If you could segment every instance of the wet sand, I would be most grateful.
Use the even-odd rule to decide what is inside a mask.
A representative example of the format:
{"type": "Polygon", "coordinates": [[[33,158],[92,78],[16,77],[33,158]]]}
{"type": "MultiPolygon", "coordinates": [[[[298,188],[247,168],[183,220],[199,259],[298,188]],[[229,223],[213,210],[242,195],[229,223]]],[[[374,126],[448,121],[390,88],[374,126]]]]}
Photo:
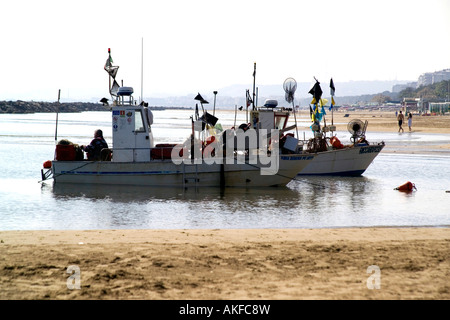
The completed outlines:
{"type": "MultiPolygon", "coordinates": [[[[417,299],[450,300],[450,228],[381,228],[299,229],[151,230],[7,231],[0,231],[0,299],[37,300],[83,299],[94,300],[138,299],[161,300],[305,300],[328,299],[332,300],[375,299],[413,300],[417,299]]],[[[398,132],[395,114],[355,114],[340,119],[337,114],[334,119],[336,123],[346,123],[351,119],[369,120],[368,131],[398,132]]],[[[414,117],[413,129],[418,132],[450,134],[450,116],[437,117],[414,117]]],[[[450,151],[450,141],[441,148],[450,151]]],[[[428,152],[425,145],[421,152],[428,152]]]]}
{"type": "MultiPolygon", "coordinates": [[[[343,112],[339,111],[333,113],[333,120],[338,130],[347,131],[347,123],[353,119],[359,119],[363,121],[368,120],[367,132],[370,133],[371,131],[378,132],[398,132],[399,128],[398,123],[396,119],[395,112],[356,111],[343,112]]],[[[427,116],[419,115],[413,115],[412,122],[412,132],[450,134],[450,114],[445,115],[431,115],[427,116]]],[[[406,118],[402,126],[405,133],[409,132],[407,121],[406,118]]],[[[326,121],[328,125],[331,124],[331,113],[327,111],[326,121]]],[[[307,113],[303,112],[301,114],[305,117],[307,117],[307,113]]]]}

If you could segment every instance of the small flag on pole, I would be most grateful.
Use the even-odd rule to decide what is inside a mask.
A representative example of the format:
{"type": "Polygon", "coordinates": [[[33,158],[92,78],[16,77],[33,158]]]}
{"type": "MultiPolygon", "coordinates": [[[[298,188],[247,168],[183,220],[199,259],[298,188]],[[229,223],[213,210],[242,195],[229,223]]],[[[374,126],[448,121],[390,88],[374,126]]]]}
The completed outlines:
{"type": "Polygon", "coordinates": [[[209,102],[204,99],[200,94],[199,92],[198,95],[193,99],[200,101],[200,103],[205,104],[209,104],[209,102]]]}
{"type": "Polygon", "coordinates": [[[246,90],[246,105],[247,109],[252,103],[252,100],[250,96],[249,90],[246,90]]]}
{"type": "Polygon", "coordinates": [[[331,77],[330,84],[330,90],[331,100],[331,104],[329,110],[331,111],[333,107],[335,104],[334,98],[335,92],[335,87],[333,81],[333,80],[331,77]]]}
{"type": "Polygon", "coordinates": [[[333,80],[331,77],[330,84],[330,95],[333,96],[335,95],[335,87],[333,81],[333,80]]]}
{"type": "Polygon", "coordinates": [[[111,51],[109,47],[108,50],[108,57],[104,66],[104,70],[109,74],[110,78],[110,94],[113,96],[117,96],[119,85],[116,81],[115,78],[117,74],[119,67],[119,66],[112,66],[113,60],[111,56],[111,51]],[[111,79],[113,80],[111,85],[111,79]]]}

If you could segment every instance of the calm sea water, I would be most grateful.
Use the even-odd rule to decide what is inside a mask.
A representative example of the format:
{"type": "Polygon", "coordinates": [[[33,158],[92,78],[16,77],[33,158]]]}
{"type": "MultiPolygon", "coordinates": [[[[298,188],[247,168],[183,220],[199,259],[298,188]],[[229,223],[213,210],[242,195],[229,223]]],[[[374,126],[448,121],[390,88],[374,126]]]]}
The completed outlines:
{"type": "MultiPolygon", "coordinates": [[[[388,226],[450,226],[450,184],[450,153],[427,155],[390,153],[394,145],[410,146],[425,144],[432,148],[433,144],[449,143],[450,135],[420,134],[370,133],[370,122],[367,137],[370,142],[385,141],[387,147],[374,161],[362,177],[351,178],[329,177],[304,177],[296,179],[283,188],[244,189],[240,188],[214,189],[197,189],[108,186],[84,186],[54,185],[52,179],[41,183],[40,171],[44,161],[53,159],[55,147],[56,114],[1,114],[0,122],[0,230],[97,229],[142,229],[203,228],[306,228],[388,226]],[[393,189],[409,180],[416,185],[417,191],[407,194],[393,189]]],[[[77,114],[58,114],[57,140],[66,139],[79,144],[86,144],[91,140],[94,130],[99,128],[104,131],[106,140],[111,143],[110,112],[84,112],[77,114]]],[[[166,111],[154,111],[153,133],[156,143],[181,142],[189,135],[191,110],[170,110],[166,111]]],[[[224,127],[232,126],[235,122],[234,112],[217,111],[216,115],[224,127]]],[[[309,119],[299,118],[298,123],[303,127],[299,134],[309,137],[309,119]]],[[[337,132],[342,142],[347,141],[350,135],[346,132],[337,132]]],[[[245,113],[237,115],[236,124],[245,123],[245,113]]]]}

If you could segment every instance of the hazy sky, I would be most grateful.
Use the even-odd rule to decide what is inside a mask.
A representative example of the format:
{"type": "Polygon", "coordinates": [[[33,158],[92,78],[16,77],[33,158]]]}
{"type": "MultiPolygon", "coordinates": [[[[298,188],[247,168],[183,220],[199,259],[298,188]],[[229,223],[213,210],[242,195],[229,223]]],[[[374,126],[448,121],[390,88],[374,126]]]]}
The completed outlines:
{"type": "Polygon", "coordinates": [[[335,83],[353,80],[416,80],[420,74],[450,68],[450,0],[381,0],[373,1],[351,0],[254,0],[230,0],[222,1],[190,0],[154,1],[120,0],[34,1],[17,0],[3,2],[0,22],[1,36],[0,100],[39,100],[56,101],[59,88],[63,99],[76,100],[88,100],[93,97],[109,97],[107,73],[103,69],[110,48],[115,65],[120,66],[116,79],[135,89],[135,99],[141,95],[141,47],[143,38],[144,96],[192,94],[216,90],[232,84],[252,84],[253,63],[257,63],[256,85],[281,84],[288,77],[293,77],[299,82],[312,81],[314,76],[326,84],[332,76],[335,83]]]}

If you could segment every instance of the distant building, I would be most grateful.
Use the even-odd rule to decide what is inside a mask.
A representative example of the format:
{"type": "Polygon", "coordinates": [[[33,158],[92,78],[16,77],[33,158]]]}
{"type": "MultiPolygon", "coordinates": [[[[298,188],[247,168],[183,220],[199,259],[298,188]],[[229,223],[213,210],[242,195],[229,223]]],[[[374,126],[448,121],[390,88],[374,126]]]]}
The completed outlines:
{"type": "Polygon", "coordinates": [[[445,114],[449,112],[450,112],[450,102],[441,102],[439,103],[429,103],[429,106],[428,111],[431,113],[445,114]]]}
{"type": "Polygon", "coordinates": [[[417,112],[424,113],[428,110],[429,106],[429,101],[424,101],[423,99],[419,98],[404,98],[401,104],[402,108],[405,112],[405,113],[411,111],[417,112]]]}
{"type": "Polygon", "coordinates": [[[432,76],[432,83],[436,83],[444,81],[450,80],[450,69],[446,69],[439,72],[434,73],[432,76]]]}
{"type": "Polygon", "coordinates": [[[445,69],[443,70],[431,73],[425,73],[419,76],[417,84],[417,87],[429,85],[443,81],[450,80],[450,69],[445,69]]]}
{"type": "Polygon", "coordinates": [[[417,109],[418,105],[420,101],[420,99],[418,98],[404,98],[402,102],[402,106],[405,108],[412,108],[417,109]]]}

